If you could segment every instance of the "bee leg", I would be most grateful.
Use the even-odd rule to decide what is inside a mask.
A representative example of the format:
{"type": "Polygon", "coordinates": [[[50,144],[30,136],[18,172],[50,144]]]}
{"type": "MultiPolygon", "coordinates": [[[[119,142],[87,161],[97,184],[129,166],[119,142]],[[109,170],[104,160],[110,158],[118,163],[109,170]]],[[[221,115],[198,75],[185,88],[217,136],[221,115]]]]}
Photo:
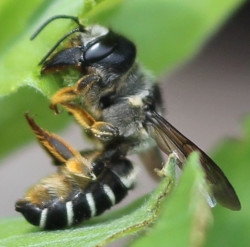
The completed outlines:
{"type": "Polygon", "coordinates": [[[57,165],[64,163],[69,159],[73,157],[78,156],[79,153],[72,147],[68,144],[61,138],[58,136],[43,129],[37,125],[33,118],[31,118],[26,112],[25,116],[26,120],[36,136],[39,142],[42,146],[49,154],[53,159],[57,165]]]}
{"type": "Polygon", "coordinates": [[[63,107],[75,117],[75,118],[83,128],[87,131],[88,131],[100,140],[106,142],[104,141],[108,141],[112,140],[119,135],[119,130],[109,123],[101,121],[97,121],[86,111],[81,107],[77,105],[68,103],[62,103],[63,107]]]}
{"type": "Polygon", "coordinates": [[[78,80],[76,84],[73,86],[65,87],[55,93],[51,99],[51,103],[50,108],[56,112],[57,114],[58,112],[57,105],[60,104],[72,101],[74,101],[78,96],[83,95],[90,89],[92,84],[98,82],[100,79],[100,77],[94,74],[89,74],[91,75],[87,75],[78,80]]]}
{"type": "Polygon", "coordinates": [[[74,86],[70,87],[65,87],[60,90],[52,97],[51,102],[51,106],[50,104],[51,109],[58,113],[57,105],[60,104],[68,111],[73,114],[75,118],[81,125],[85,130],[91,133],[100,140],[105,142],[112,140],[119,135],[119,130],[109,123],[101,121],[97,121],[85,110],[81,107],[74,104],[67,102],[73,101],[80,95],[84,95],[85,92],[90,89],[92,84],[97,82],[100,78],[96,74],[93,74],[82,77],[74,86]]]}
{"type": "Polygon", "coordinates": [[[35,134],[39,142],[45,150],[52,158],[55,164],[59,166],[65,165],[65,168],[69,173],[78,175],[79,173],[82,178],[86,178],[89,179],[93,177],[91,164],[88,160],[71,146],[58,136],[43,129],[36,124],[33,118],[31,118],[26,112],[25,116],[31,128],[35,134]]]}

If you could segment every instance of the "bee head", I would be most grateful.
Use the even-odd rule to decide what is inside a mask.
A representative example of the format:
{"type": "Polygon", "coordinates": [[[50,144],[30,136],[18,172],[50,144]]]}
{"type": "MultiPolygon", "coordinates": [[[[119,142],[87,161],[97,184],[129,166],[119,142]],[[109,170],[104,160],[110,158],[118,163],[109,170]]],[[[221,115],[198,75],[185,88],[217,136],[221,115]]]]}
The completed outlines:
{"type": "Polygon", "coordinates": [[[32,39],[49,23],[53,20],[61,18],[66,18],[71,19],[77,23],[78,27],[72,30],[61,38],[51,49],[41,61],[42,71],[44,73],[52,71],[61,71],[68,67],[76,67],[83,71],[90,67],[105,70],[117,74],[122,74],[128,71],[134,63],[136,55],[136,49],[134,44],[126,38],[104,27],[98,25],[94,25],[87,28],[80,24],[76,17],[66,16],[60,16],[62,15],[53,17],[43,24],[33,36],[32,39]],[[79,34],[73,38],[78,42],[71,42],[71,47],[66,48],[54,53],[55,50],[60,44],[64,40],[75,33],[79,34]]]}

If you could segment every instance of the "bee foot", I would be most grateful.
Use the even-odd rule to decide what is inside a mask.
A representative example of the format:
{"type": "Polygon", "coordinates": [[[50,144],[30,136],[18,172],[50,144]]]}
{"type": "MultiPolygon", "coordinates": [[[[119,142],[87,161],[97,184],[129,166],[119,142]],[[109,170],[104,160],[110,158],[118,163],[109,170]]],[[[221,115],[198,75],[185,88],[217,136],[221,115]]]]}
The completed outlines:
{"type": "Polygon", "coordinates": [[[108,141],[111,140],[119,135],[119,129],[110,124],[105,122],[96,122],[95,125],[94,123],[90,129],[94,136],[95,136],[99,139],[104,141],[108,141]]]}

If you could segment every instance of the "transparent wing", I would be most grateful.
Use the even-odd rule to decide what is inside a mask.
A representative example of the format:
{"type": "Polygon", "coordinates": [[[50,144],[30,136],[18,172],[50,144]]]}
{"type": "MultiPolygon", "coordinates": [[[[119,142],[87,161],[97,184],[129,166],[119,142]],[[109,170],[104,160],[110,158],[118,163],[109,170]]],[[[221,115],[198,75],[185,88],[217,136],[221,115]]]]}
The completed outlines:
{"type": "Polygon", "coordinates": [[[221,169],[215,164],[213,160],[191,141],[183,135],[181,133],[159,114],[153,111],[148,111],[145,123],[145,126],[148,132],[151,136],[156,142],[161,150],[168,155],[174,152],[178,157],[180,161],[179,167],[182,168],[182,165],[186,158],[194,151],[198,151],[200,154],[200,162],[204,170],[212,192],[215,199],[222,205],[232,210],[240,210],[241,208],[240,202],[236,193],[234,189],[221,169]]]}

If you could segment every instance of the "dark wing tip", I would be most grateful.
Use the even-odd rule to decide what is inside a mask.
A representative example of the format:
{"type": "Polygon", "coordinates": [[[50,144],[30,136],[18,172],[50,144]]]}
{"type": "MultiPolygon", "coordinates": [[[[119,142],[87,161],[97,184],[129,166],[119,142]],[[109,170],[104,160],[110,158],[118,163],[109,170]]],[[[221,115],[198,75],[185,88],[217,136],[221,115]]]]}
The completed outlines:
{"type": "Polygon", "coordinates": [[[226,188],[222,188],[219,186],[212,186],[212,188],[213,194],[217,201],[223,206],[229,209],[234,211],[238,211],[241,210],[241,204],[239,199],[234,189],[229,182],[228,184],[227,182],[227,186],[226,188]]]}

